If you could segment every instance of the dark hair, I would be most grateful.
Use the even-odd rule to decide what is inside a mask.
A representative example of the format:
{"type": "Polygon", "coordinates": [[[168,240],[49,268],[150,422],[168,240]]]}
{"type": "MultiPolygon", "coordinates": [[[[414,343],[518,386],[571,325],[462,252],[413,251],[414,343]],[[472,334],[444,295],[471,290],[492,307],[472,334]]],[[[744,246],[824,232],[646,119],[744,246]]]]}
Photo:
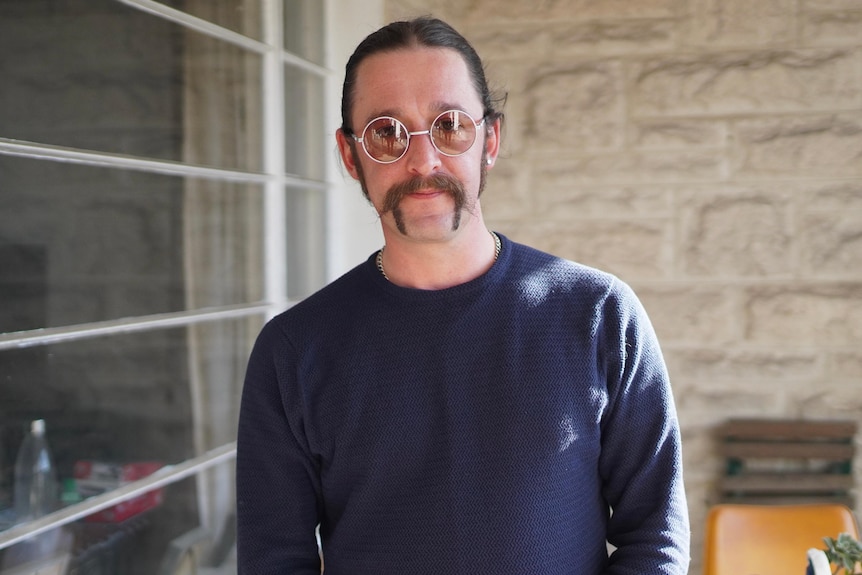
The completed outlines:
{"type": "Polygon", "coordinates": [[[430,47],[447,48],[455,50],[464,58],[474,86],[482,102],[484,117],[495,119],[503,115],[493,107],[495,99],[492,95],[487,82],[482,62],[475,50],[465,38],[448,24],[439,19],[428,17],[421,17],[413,20],[393,22],[367,36],[358,46],[347,62],[342,97],[341,113],[342,117],[342,131],[351,135],[350,114],[353,106],[354,94],[358,66],[365,58],[378,53],[413,47],[430,47]]]}

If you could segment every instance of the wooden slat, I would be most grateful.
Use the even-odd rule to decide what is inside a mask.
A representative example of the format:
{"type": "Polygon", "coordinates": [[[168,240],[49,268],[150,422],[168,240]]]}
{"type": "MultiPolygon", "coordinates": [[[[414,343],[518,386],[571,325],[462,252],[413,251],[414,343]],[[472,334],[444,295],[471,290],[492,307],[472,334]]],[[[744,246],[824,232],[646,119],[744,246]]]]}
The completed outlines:
{"type": "Polygon", "coordinates": [[[857,425],[855,421],[774,420],[762,419],[736,419],[728,421],[721,426],[718,431],[720,437],[742,439],[748,438],[759,439],[769,438],[793,440],[808,440],[819,439],[852,440],[856,433],[857,425]]]}
{"type": "Polygon", "coordinates": [[[807,494],[803,495],[771,494],[725,494],[720,498],[721,502],[728,503],[740,503],[758,505],[781,505],[800,504],[823,503],[836,503],[844,505],[851,508],[855,508],[855,501],[853,497],[847,494],[842,493],[840,494],[807,494]]]}
{"type": "Polygon", "coordinates": [[[800,442],[755,441],[745,442],[730,441],[721,445],[720,450],[726,457],[745,458],[775,458],[806,459],[836,461],[845,461],[853,458],[855,450],[854,444],[848,443],[800,442]]]}
{"type": "Polygon", "coordinates": [[[808,493],[846,491],[853,487],[853,478],[850,474],[772,473],[752,473],[723,477],[721,481],[721,489],[726,492],[791,493],[808,493]]]}
{"type": "Polygon", "coordinates": [[[775,419],[737,419],[728,421],[718,429],[720,452],[727,460],[727,474],[720,480],[719,493],[722,501],[761,504],[836,502],[854,507],[852,464],[855,453],[855,437],[858,424],[854,421],[823,421],[775,419]]]}

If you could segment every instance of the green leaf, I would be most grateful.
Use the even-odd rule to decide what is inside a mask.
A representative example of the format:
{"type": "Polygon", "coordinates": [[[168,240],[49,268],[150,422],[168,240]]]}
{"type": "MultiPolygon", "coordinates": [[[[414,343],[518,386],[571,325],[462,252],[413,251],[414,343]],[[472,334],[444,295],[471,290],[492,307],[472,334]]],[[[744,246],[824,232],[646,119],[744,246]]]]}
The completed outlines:
{"type": "Polygon", "coordinates": [[[862,544],[848,533],[840,533],[836,540],[830,537],[822,539],[826,545],[825,553],[830,563],[836,566],[835,574],[842,568],[846,574],[852,574],[857,564],[862,563],[862,544]]]}

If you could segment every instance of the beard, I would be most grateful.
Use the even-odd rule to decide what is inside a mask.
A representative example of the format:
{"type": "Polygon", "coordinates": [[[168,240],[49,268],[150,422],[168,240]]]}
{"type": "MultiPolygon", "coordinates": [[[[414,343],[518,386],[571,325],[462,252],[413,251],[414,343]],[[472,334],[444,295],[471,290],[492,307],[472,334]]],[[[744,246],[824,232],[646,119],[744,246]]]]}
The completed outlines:
{"type": "MultiPolygon", "coordinates": [[[[465,209],[472,214],[475,209],[475,203],[468,204],[466,191],[462,182],[456,178],[447,174],[437,174],[427,177],[417,176],[405,181],[393,185],[387,191],[379,211],[380,216],[391,211],[397,228],[402,235],[409,235],[403,213],[400,209],[401,200],[410,194],[420,190],[433,190],[445,192],[451,196],[454,203],[452,225],[452,231],[457,230],[461,224],[462,213],[465,209]]],[[[366,180],[355,146],[352,151],[354,155],[354,160],[361,189],[366,198],[371,202],[366,180]]],[[[487,174],[487,149],[482,154],[480,166],[480,179],[477,197],[481,196],[486,184],[487,174]]]]}

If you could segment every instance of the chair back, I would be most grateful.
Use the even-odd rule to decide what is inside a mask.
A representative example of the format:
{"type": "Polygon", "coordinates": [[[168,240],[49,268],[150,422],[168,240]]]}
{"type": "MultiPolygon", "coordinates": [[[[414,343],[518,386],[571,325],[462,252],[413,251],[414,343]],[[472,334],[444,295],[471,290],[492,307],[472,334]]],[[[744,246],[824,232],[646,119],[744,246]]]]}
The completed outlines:
{"type": "Polygon", "coordinates": [[[849,533],[858,539],[859,535],[856,519],[850,509],[838,504],[763,505],[719,504],[711,508],[707,519],[703,575],[805,575],[807,565],[807,551],[811,548],[825,549],[824,537],[836,538],[841,533],[849,533]]]}

